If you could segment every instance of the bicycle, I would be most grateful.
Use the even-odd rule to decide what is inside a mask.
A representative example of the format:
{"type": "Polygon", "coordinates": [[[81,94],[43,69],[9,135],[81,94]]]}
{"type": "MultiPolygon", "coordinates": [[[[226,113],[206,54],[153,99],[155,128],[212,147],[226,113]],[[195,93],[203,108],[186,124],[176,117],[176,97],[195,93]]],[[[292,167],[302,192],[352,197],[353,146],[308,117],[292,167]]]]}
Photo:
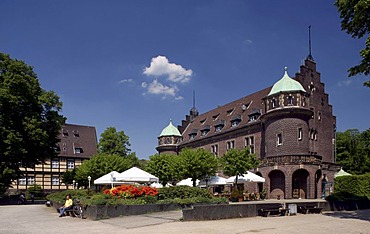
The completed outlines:
{"type": "Polygon", "coordinates": [[[73,213],[75,217],[81,218],[82,220],[83,216],[83,211],[80,200],[75,199],[73,203],[74,204],[72,210],[73,213]]]}

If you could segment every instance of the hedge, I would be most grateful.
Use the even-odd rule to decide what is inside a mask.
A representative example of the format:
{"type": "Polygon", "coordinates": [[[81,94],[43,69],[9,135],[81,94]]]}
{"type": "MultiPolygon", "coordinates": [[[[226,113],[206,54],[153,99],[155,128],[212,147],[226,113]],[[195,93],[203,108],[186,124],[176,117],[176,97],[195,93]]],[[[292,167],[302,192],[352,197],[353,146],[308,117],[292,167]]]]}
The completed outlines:
{"type": "Polygon", "coordinates": [[[363,175],[343,176],[335,178],[334,187],[334,193],[327,198],[327,200],[336,200],[340,201],[349,200],[365,200],[370,199],[370,174],[365,174],[363,175]]]}

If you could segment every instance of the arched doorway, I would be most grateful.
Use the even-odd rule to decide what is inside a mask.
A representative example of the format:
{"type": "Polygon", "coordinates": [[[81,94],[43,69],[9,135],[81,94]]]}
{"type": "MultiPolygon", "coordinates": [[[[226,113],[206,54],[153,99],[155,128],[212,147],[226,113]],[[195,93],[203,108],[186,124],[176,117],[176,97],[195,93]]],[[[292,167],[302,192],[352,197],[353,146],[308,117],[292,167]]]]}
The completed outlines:
{"type": "MultiPolygon", "coordinates": [[[[261,193],[263,189],[263,184],[264,183],[261,182],[257,183],[258,191],[258,193],[261,193]]],[[[262,174],[260,172],[256,172],[255,174],[262,177],[262,174]]]]}
{"type": "Polygon", "coordinates": [[[308,180],[309,174],[307,170],[303,169],[299,169],[295,171],[292,176],[292,198],[298,199],[296,198],[301,198],[303,199],[308,198],[308,180]]]}
{"type": "Polygon", "coordinates": [[[320,180],[322,176],[322,172],[321,170],[317,170],[315,174],[315,196],[314,194],[315,198],[314,196],[315,199],[320,198],[321,198],[321,192],[323,192],[319,189],[321,188],[320,184],[320,180]]]}
{"type": "Polygon", "coordinates": [[[285,198],[285,176],[283,172],[279,170],[274,170],[269,173],[270,185],[269,198],[272,199],[276,199],[285,198]]]}

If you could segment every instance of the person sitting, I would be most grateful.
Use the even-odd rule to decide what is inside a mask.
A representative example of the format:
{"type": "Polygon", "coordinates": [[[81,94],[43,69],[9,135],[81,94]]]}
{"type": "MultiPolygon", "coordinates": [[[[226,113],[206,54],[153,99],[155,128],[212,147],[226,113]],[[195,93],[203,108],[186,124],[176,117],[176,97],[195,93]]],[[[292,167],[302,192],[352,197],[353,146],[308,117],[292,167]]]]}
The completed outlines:
{"type": "Polygon", "coordinates": [[[67,195],[66,198],[65,204],[61,207],[59,209],[60,214],[59,217],[65,216],[64,215],[64,214],[66,210],[70,210],[72,208],[73,204],[73,200],[72,200],[70,195],[67,195]]]}

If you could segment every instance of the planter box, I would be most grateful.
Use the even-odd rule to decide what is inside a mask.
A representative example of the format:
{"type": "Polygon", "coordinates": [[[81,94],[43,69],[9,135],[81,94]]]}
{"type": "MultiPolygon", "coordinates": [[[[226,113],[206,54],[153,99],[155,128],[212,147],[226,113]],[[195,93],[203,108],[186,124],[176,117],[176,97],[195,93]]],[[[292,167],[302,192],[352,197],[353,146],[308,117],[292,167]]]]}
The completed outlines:
{"type": "Polygon", "coordinates": [[[94,220],[124,216],[137,215],[156,212],[161,212],[165,211],[178,210],[182,208],[180,205],[174,204],[148,204],[144,205],[125,205],[107,206],[103,205],[99,206],[95,205],[84,207],[84,217],[94,220]]]}

